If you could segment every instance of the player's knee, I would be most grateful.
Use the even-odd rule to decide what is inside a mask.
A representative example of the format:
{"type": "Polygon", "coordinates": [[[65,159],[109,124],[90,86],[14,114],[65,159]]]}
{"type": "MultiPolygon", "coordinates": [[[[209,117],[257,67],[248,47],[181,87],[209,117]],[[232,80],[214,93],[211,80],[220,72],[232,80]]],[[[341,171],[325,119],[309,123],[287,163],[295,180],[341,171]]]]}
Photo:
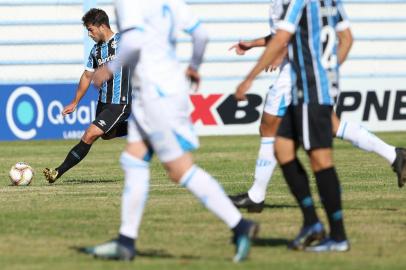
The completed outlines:
{"type": "Polygon", "coordinates": [[[313,158],[315,157],[311,158],[311,165],[313,172],[316,172],[333,167],[333,162],[331,158],[313,158]]]}
{"type": "Polygon", "coordinates": [[[86,132],[83,136],[81,140],[87,144],[92,144],[97,140],[99,136],[92,134],[90,134],[86,132]]]}
{"type": "Polygon", "coordinates": [[[149,162],[147,162],[136,157],[125,151],[121,154],[120,158],[120,162],[121,166],[124,171],[129,170],[133,168],[139,169],[143,169],[143,168],[148,170],[149,168],[149,162]]]}
{"type": "Polygon", "coordinates": [[[261,137],[275,137],[280,123],[280,118],[276,116],[273,116],[269,115],[267,116],[263,116],[263,118],[261,120],[260,127],[259,129],[261,137]]]}

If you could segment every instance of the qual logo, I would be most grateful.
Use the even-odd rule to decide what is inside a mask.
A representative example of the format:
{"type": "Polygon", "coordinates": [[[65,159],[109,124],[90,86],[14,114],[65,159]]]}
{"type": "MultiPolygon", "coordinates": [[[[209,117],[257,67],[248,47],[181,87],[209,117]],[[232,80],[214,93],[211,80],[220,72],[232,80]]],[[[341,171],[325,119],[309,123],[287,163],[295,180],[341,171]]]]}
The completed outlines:
{"type": "Polygon", "coordinates": [[[35,111],[32,103],[25,101],[20,102],[15,104],[17,99],[21,96],[25,95],[30,96],[33,100],[35,104],[37,113],[36,126],[38,128],[42,126],[44,121],[44,107],[41,99],[37,92],[33,89],[29,87],[19,87],[11,94],[7,102],[6,109],[6,117],[8,125],[14,135],[21,139],[27,140],[32,138],[36,136],[37,132],[35,128],[32,128],[28,130],[22,130],[16,125],[15,120],[13,116],[13,110],[16,105],[16,113],[18,122],[24,125],[27,125],[33,122],[35,111]]]}

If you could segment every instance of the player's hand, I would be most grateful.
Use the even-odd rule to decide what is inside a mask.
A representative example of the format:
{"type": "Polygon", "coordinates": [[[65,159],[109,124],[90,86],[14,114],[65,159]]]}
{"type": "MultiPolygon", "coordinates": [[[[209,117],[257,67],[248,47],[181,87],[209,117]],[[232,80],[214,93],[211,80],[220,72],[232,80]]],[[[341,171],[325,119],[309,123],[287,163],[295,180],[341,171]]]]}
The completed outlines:
{"type": "Polygon", "coordinates": [[[236,100],[238,101],[242,101],[247,99],[245,93],[251,88],[252,82],[251,80],[245,79],[244,81],[240,83],[236,90],[235,94],[234,95],[236,100]]]}
{"type": "Polygon", "coordinates": [[[97,69],[93,77],[93,84],[96,86],[94,87],[100,88],[104,82],[110,79],[112,75],[111,71],[105,66],[102,67],[97,69]]]}
{"type": "Polygon", "coordinates": [[[231,50],[235,50],[236,54],[239,55],[244,55],[246,51],[252,48],[250,42],[239,41],[239,42],[235,44],[229,48],[229,52],[231,50]]]}
{"type": "Polygon", "coordinates": [[[195,92],[197,91],[200,85],[200,79],[201,81],[200,74],[196,70],[189,66],[186,71],[186,75],[187,77],[190,81],[191,85],[191,89],[195,92]]]}
{"type": "Polygon", "coordinates": [[[62,110],[62,115],[64,116],[71,113],[75,111],[77,106],[77,103],[73,102],[72,103],[64,107],[63,112],[62,110]]]}

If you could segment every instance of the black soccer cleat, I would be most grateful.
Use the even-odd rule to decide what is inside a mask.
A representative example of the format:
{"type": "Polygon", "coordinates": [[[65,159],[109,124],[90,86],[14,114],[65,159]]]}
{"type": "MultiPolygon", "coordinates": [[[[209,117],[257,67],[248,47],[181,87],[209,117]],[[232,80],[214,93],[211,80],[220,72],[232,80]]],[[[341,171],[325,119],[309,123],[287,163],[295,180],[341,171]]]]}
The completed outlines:
{"type": "Polygon", "coordinates": [[[324,239],[326,234],[323,225],[319,222],[315,223],[315,224],[304,227],[301,228],[301,230],[295,239],[288,244],[288,248],[294,250],[303,250],[314,242],[316,241],[320,241],[324,239]]]}
{"type": "Polygon", "coordinates": [[[259,231],[259,225],[256,223],[252,221],[248,220],[242,220],[244,221],[246,225],[244,231],[233,236],[232,241],[234,244],[236,249],[235,250],[235,254],[233,258],[233,262],[238,263],[243,261],[246,260],[250,252],[251,246],[251,241],[256,238],[257,235],[259,231]]]}
{"type": "Polygon", "coordinates": [[[243,208],[247,209],[249,213],[260,213],[263,211],[264,205],[264,201],[257,203],[254,202],[249,198],[248,193],[241,193],[243,194],[234,195],[230,195],[229,197],[230,199],[237,208],[243,208]]]}
{"type": "Polygon", "coordinates": [[[398,187],[401,188],[405,185],[406,181],[406,149],[402,148],[397,148],[395,149],[396,153],[396,158],[392,165],[393,171],[396,172],[398,179],[398,187]]]}

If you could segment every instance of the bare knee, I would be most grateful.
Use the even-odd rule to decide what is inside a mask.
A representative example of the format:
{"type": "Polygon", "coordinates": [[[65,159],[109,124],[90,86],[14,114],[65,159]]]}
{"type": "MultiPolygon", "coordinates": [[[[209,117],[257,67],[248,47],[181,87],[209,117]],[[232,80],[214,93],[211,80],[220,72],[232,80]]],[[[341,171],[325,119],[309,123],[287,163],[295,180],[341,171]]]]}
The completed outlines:
{"type": "Polygon", "coordinates": [[[282,165],[290,162],[296,158],[296,149],[295,144],[293,140],[281,137],[276,137],[275,146],[275,156],[278,162],[278,163],[282,165]]]}
{"type": "Polygon", "coordinates": [[[316,149],[309,152],[310,157],[311,165],[313,172],[317,172],[326,169],[333,167],[332,150],[331,148],[319,148],[321,149],[316,149]]]}
{"type": "Polygon", "coordinates": [[[260,128],[260,133],[261,137],[275,137],[280,123],[281,122],[281,118],[277,116],[271,115],[264,112],[264,113],[261,119],[260,128]]]}
{"type": "Polygon", "coordinates": [[[164,163],[164,166],[168,174],[168,176],[173,182],[178,183],[180,182],[182,178],[188,171],[193,165],[193,159],[191,154],[187,153],[182,156],[172,161],[164,163]]]}
{"type": "Polygon", "coordinates": [[[86,143],[87,144],[92,144],[100,137],[104,134],[103,130],[102,130],[98,127],[92,124],[85,132],[83,136],[82,137],[82,141],[86,143]]]}

